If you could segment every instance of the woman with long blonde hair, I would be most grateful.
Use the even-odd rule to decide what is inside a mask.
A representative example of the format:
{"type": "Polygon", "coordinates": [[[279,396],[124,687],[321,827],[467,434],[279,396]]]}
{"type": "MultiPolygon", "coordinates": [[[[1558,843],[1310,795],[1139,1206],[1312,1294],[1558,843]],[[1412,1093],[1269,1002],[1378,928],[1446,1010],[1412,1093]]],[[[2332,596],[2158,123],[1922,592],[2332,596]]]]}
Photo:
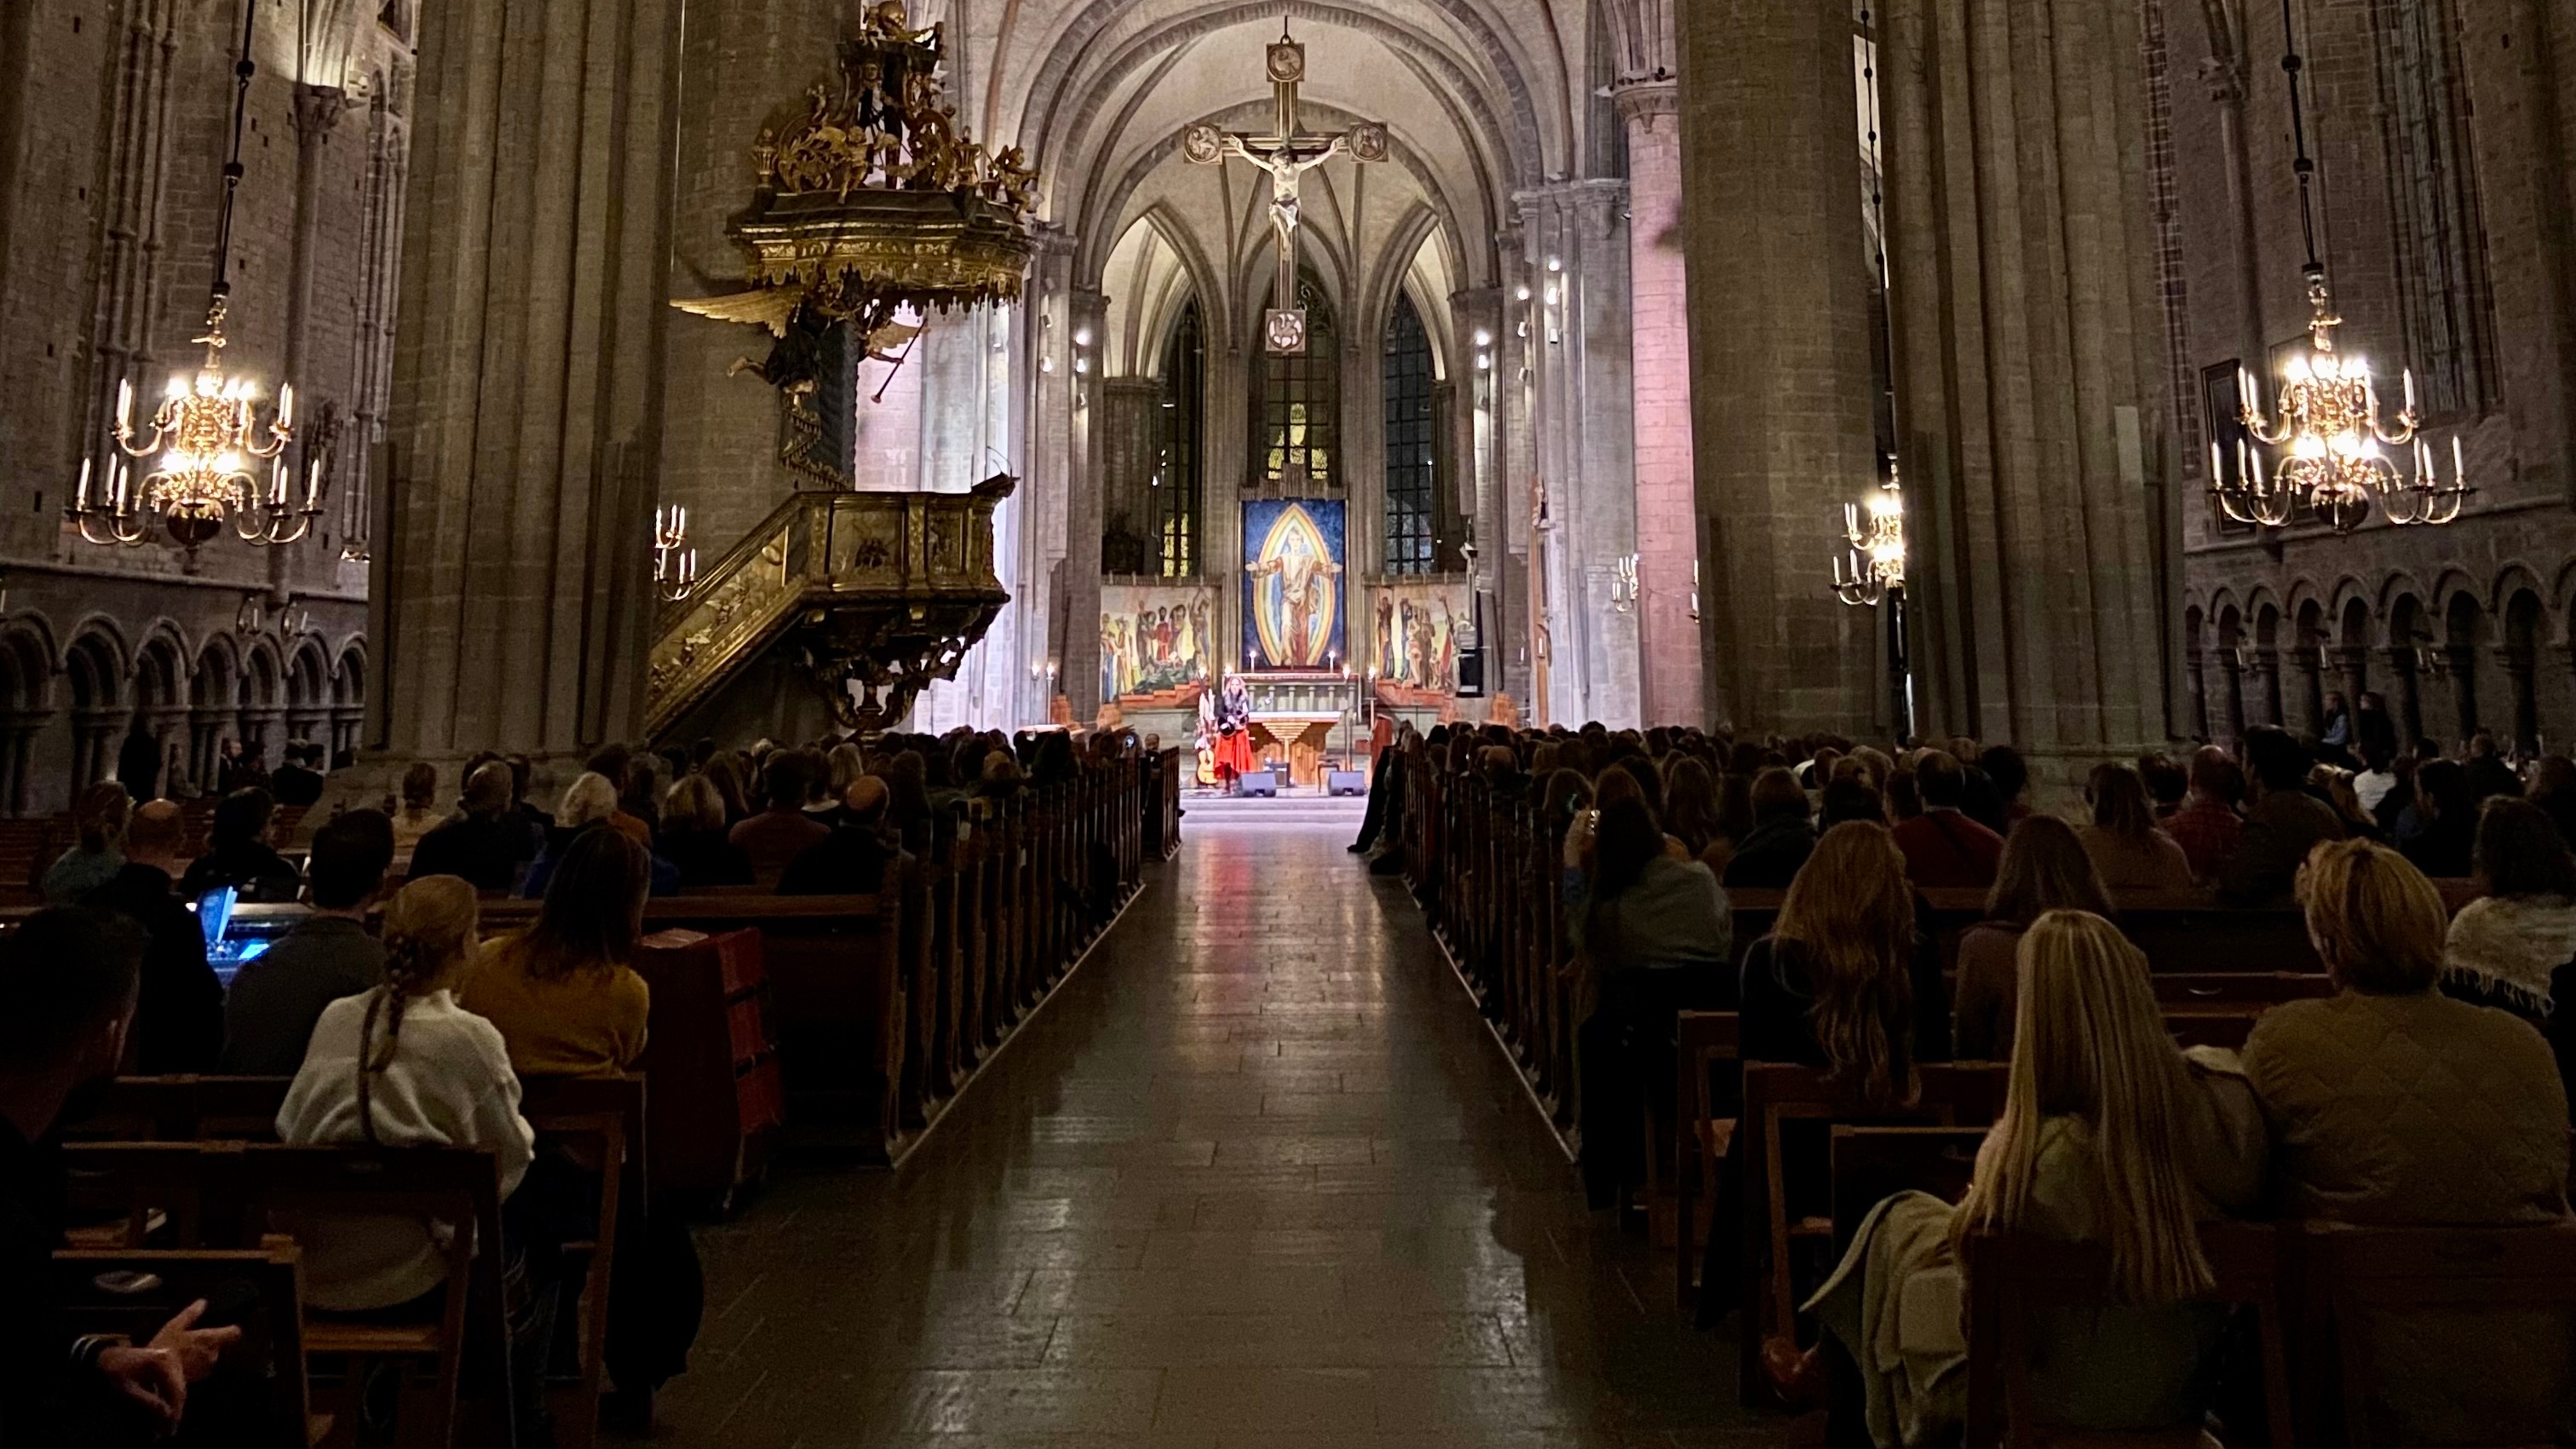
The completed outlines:
{"type": "Polygon", "coordinates": [[[2028,1236],[2100,1245],[2108,1253],[2108,1306],[2052,1312],[2033,1335],[2032,1385],[2053,1431],[2152,1432],[2198,1425],[2210,1406],[2209,1383],[2228,1321],[2224,1306],[2191,1302],[2214,1281],[2199,1239],[2200,1221],[2257,1206],[2269,1147],[2261,1110],[2230,1053],[2181,1052],[2165,1031],[2144,955],[2107,920],[2088,911],[2051,910],[2031,926],[2019,944],[2017,1026],[2005,1109],[1979,1152],[1973,1186],[1956,1208],[1924,1193],[1901,1193],[1872,1212],[1837,1271],[1809,1306],[1855,1361],[1869,1393],[1869,1430],[1878,1444],[1929,1442],[1964,1413],[1963,1246],[1974,1235],[2028,1236]]]}
{"type": "Polygon", "coordinates": [[[1854,821],[1825,833],[1784,897],[1773,931],[1749,952],[1741,973],[1742,1051],[1747,1060],[1797,1063],[1817,1068],[1873,1106],[1910,1103],[1918,1092],[1915,1062],[1950,1057],[1949,1009],[1937,952],[1916,930],[1913,892],[1906,878],[1904,859],[1885,828],[1854,821]]]}
{"type": "MultiPolygon", "coordinates": [[[[2251,1206],[2262,1158],[2231,1164],[2237,1175],[2209,1183],[2191,1173],[2186,1150],[2194,1135],[2191,1067],[2166,1031],[2144,953],[2099,914],[2061,909],[2041,916],[2019,947],[2018,1020],[2005,1110],[1980,1151],[1975,1182],[1958,1215],[1953,1241],[1974,1233],[2034,1232],[2100,1242],[2109,1250],[2114,1287],[2124,1302],[2172,1304],[2207,1290],[2212,1278],[2196,1232],[2206,1199],[2215,1193],[2251,1206]]],[[[2249,1117],[2255,1105],[2239,1077],[2235,1088],[2249,1117]]]]}

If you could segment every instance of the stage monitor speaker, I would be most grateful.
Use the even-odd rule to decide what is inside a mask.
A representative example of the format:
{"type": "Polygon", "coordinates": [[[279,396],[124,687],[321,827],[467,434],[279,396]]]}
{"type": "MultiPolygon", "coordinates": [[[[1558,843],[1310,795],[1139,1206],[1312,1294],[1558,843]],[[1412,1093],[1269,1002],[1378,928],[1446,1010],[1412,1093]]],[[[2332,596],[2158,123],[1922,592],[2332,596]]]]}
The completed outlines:
{"type": "Polygon", "coordinates": [[[1276,798],[1279,790],[1279,777],[1275,772],[1264,770],[1248,772],[1240,776],[1238,792],[1243,797],[1255,797],[1276,798]]]}
{"type": "Polygon", "coordinates": [[[1484,649],[1480,646],[1461,653],[1456,663],[1457,696],[1461,698],[1482,698],[1485,693],[1484,668],[1484,649]]]}
{"type": "Polygon", "coordinates": [[[1335,770],[1328,773],[1328,794],[1335,796],[1359,796],[1365,794],[1367,787],[1367,776],[1365,772],[1346,770],[1335,770]]]}

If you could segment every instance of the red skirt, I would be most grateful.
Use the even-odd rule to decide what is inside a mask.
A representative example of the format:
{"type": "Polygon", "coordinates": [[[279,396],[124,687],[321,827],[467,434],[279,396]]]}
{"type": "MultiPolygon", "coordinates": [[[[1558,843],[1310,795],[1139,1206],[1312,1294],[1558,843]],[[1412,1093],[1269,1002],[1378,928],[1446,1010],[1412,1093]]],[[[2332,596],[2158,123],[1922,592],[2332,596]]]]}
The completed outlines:
{"type": "Polygon", "coordinates": [[[1259,769],[1259,764],[1247,731],[1238,731],[1231,733],[1220,732],[1217,737],[1214,752],[1214,766],[1221,777],[1230,774],[1238,776],[1259,769]]]}

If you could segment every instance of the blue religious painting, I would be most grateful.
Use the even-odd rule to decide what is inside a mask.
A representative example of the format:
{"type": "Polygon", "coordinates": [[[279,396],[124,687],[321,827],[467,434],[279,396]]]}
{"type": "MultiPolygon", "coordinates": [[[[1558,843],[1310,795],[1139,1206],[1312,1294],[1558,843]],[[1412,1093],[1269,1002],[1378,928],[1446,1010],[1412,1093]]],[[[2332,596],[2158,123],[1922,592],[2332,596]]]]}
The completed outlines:
{"type": "Polygon", "coordinates": [[[1245,577],[1244,664],[1251,671],[1325,670],[1339,667],[1346,657],[1344,609],[1344,503],[1321,500],[1256,500],[1244,504],[1245,577]]]}

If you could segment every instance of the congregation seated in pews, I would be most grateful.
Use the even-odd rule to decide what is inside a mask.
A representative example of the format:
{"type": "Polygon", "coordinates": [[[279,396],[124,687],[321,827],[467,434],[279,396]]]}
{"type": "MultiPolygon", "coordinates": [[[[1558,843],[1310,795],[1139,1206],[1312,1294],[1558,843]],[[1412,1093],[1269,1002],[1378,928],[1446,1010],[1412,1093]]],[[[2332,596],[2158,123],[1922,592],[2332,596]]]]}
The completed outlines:
{"type": "Polygon", "coordinates": [[[2260,728],[2230,752],[2078,766],[2063,797],[2036,790],[2018,753],[1965,740],[1893,753],[1834,739],[1730,741],[1693,732],[1485,728],[1400,729],[1379,766],[1371,849],[1406,878],[1493,1028],[1579,1153],[1588,1193],[1672,1243],[1678,1295],[1706,1327],[1737,1311],[1745,1402],[1826,1407],[1828,1443],[2028,1442],[2078,1432],[2217,1437],[2228,1443],[2569,1443],[2576,1415],[2576,1225],[2568,1210],[2576,941],[2576,765],[2537,761],[2526,782],[2481,738],[2461,761],[2376,747],[2366,760],[2260,728]]]}
{"type": "Polygon", "coordinates": [[[444,810],[433,766],[407,771],[398,803],[332,812],[299,851],[265,790],[220,801],[201,849],[180,805],[96,792],[51,879],[75,905],[10,914],[0,985],[20,1005],[0,1027],[0,1192],[13,1343],[0,1388],[0,1443],[147,1442],[173,1427],[207,1443],[503,1442],[588,1445],[602,1422],[649,1426],[653,1391],[686,1367],[700,1302],[688,1214],[728,1209],[758,1177],[789,1111],[882,1162],[917,1140],[1100,932],[1142,869],[1177,844],[1178,757],[1108,740],[961,735],[665,756],[604,750],[539,814],[528,761],[480,757],[444,810]],[[746,820],[790,811],[806,840],[765,883],[729,838],[746,820]]]}

